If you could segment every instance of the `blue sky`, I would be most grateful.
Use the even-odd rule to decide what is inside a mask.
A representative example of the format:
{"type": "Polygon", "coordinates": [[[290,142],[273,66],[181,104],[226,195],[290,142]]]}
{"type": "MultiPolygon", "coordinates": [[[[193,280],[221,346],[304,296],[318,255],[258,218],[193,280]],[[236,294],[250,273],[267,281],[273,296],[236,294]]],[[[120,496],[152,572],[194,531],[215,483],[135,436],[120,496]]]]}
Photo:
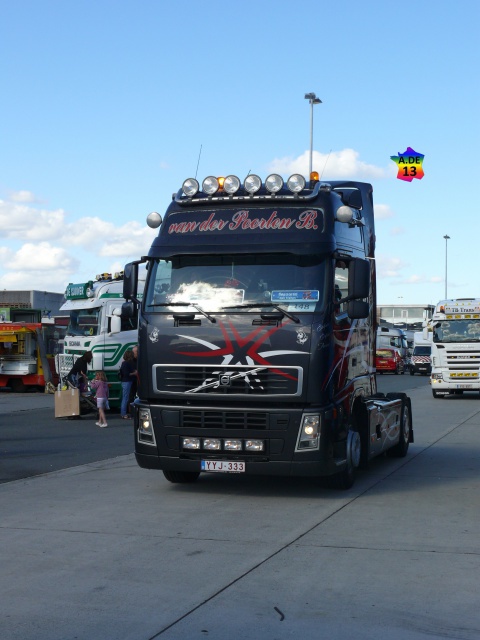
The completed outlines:
{"type": "Polygon", "coordinates": [[[242,179],[251,171],[263,177],[276,170],[286,177],[296,170],[307,175],[310,138],[310,107],[303,94],[313,91],[324,101],[314,109],[314,168],[323,172],[323,179],[352,178],[373,183],[376,208],[378,299],[380,304],[435,303],[445,294],[445,233],[451,238],[448,242],[448,297],[480,297],[477,269],[464,259],[471,251],[475,258],[480,229],[476,191],[479,176],[480,102],[478,35],[480,4],[475,0],[412,3],[297,0],[293,3],[255,0],[198,2],[132,1],[2,0],[0,10],[0,288],[63,291],[67,283],[87,281],[100,272],[120,269],[124,263],[147,252],[153,236],[144,221],[150,210],[163,211],[185,178],[194,175],[202,146],[198,176],[236,174],[242,179]],[[409,146],[424,156],[425,178],[408,183],[396,178],[396,165],[389,159],[409,146]]]}

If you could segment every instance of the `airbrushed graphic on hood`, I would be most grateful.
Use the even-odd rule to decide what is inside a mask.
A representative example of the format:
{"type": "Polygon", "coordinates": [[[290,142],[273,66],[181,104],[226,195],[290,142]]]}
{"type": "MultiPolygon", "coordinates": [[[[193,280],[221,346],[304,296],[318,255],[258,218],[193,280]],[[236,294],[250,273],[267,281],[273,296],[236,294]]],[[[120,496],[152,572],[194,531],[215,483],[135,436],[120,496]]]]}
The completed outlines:
{"type": "MultiPolygon", "coordinates": [[[[176,351],[177,354],[192,357],[199,357],[206,358],[223,356],[222,364],[245,365],[243,364],[256,365],[275,366],[275,363],[269,362],[266,358],[288,355],[309,355],[309,351],[302,351],[282,349],[262,351],[258,349],[273,335],[283,327],[277,327],[270,329],[260,326],[251,331],[247,336],[242,338],[233,324],[229,322],[229,328],[224,323],[218,322],[223,336],[223,346],[188,335],[179,335],[183,338],[207,347],[207,351],[190,352],[176,351]]],[[[306,335],[304,330],[298,330],[297,335],[306,335]]],[[[283,325],[289,324],[288,320],[283,325]]],[[[302,344],[307,340],[302,339],[302,344]]]]}
{"type": "Polygon", "coordinates": [[[283,322],[281,326],[261,326],[255,327],[242,336],[234,324],[220,321],[218,325],[220,332],[218,338],[208,339],[186,334],[177,334],[177,338],[181,338],[184,344],[183,348],[175,348],[172,353],[189,358],[189,364],[165,365],[155,365],[156,375],[162,377],[163,383],[158,379],[157,391],[166,390],[165,383],[173,392],[173,388],[168,381],[168,370],[177,369],[187,373],[185,380],[179,372],[176,378],[176,391],[186,393],[212,392],[237,393],[277,393],[289,395],[298,395],[301,391],[303,376],[303,367],[307,366],[308,360],[301,366],[288,362],[278,362],[278,357],[293,356],[310,356],[309,350],[302,350],[283,348],[272,348],[271,341],[274,336],[279,337],[279,345],[285,341],[278,333],[281,329],[291,343],[294,339],[298,345],[302,345],[309,340],[309,331],[305,329],[285,330],[290,321],[283,322]],[[198,346],[198,350],[185,350],[188,343],[198,346]]]}

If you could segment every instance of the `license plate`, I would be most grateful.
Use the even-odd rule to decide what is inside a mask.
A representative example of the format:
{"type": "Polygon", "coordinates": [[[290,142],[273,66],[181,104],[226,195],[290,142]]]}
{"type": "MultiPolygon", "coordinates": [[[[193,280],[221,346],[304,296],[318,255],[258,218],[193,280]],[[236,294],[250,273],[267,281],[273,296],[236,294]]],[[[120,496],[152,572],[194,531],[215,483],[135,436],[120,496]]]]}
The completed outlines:
{"type": "Polygon", "coordinates": [[[473,388],[473,385],[471,384],[458,384],[457,383],[456,388],[461,389],[469,389],[473,388]]]}
{"type": "Polygon", "coordinates": [[[218,460],[214,461],[210,460],[201,460],[201,470],[207,472],[239,473],[245,472],[245,461],[226,461],[218,460]]]}

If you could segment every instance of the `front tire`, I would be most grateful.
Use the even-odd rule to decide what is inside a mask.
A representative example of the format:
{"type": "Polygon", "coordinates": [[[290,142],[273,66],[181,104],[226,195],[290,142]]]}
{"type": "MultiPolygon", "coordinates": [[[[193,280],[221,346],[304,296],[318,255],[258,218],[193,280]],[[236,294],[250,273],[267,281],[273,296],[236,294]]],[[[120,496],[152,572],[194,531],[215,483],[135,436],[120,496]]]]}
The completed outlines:
{"type": "Polygon", "coordinates": [[[200,474],[199,472],[189,472],[173,470],[163,470],[163,474],[168,481],[172,483],[191,483],[195,482],[198,478],[200,474]]]}
{"type": "Polygon", "coordinates": [[[407,398],[404,398],[402,402],[402,406],[400,418],[400,430],[398,443],[393,447],[387,451],[387,455],[391,457],[405,457],[407,454],[411,437],[412,422],[411,407],[410,403],[407,398]]]}
{"type": "Polygon", "coordinates": [[[346,450],[346,454],[347,462],[345,467],[341,472],[337,473],[329,478],[329,486],[338,489],[345,490],[349,489],[353,486],[356,476],[357,470],[359,466],[362,453],[361,437],[357,431],[350,430],[347,437],[346,450]]]}
{"type": "Polygon", "coordinates": [[[26,390],[26,386],[21,378],[14,378],[10,380],[10,385],[12,392],[17,393],[24,393],[26,390]]]}

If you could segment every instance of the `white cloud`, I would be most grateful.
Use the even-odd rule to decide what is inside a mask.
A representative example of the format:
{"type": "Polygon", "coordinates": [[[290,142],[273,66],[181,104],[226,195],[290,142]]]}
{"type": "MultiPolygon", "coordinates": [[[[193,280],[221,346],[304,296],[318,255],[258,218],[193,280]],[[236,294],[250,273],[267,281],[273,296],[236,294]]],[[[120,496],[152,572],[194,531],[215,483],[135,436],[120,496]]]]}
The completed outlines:
{"type": "Polygon", "coordinates": [[[53,246],[47,242],[43,242],[36,244],[26,243],[13,255],[8,268],[13,271],[18,270],[30,272],[54,270],[57,269],[73,272],[78,266],[78,261],[69,255],[65,249],[53,246]]]}
{"type": "Polygon", "coordinates": [[[13,192],[10,197],[13,202],[26,203],[31,203],[39,201],[33,193],[29,191],[25,190],[20,190],[22,191],[13,192]]]}
{"type": "Polygon", "coordinates": [[[393,256],[389,256],[382,254],[377,254],[376,261],[377,270],[376,270],[378,278],[398,278],[401,276],[401,272],[407,265],[401,258],[393,256]]]}
{"type": "Polygon", "coordinates": [[[407,232],[406,231],[404,227],[398,226],[400,227],[395,227],[391,229],[390,234],[394,236],[402,235],[407,232]]]}
{"type": "Polygon", "coordinates": [[[41,209],[21,202],[35,202],[35,195],[25,191],[22,197],[18,196],[16,201],[0,201],[0,235],[5,239],[0,249],[0,289],[40,289],[54,291],[64,291],[66,284],[90,279],[100,272],[115,272],[123,269],[125,262],[146,254],[158,231],[134,221],[120,225],[94,217],[85,217],[69,222],[66,211],[41,209]],[[105,257],[110,263],[105,265],[105,257]]]}
{"type": "MultiPolygon", "coordinates": [[[[391,170],[366,163],[359,159],[359,152],[348,148],[340,151],[331,152],[327,154],[314,151],[312,155],[312,168],[321,174],[321,178],[325,180],[332,179],[377,179],[391,176],[391,170]]],[[[308,176],[310,156],[310,151],[305,151],[302,155],[296,158],[292,157],[276,158],[269,164],[269,171],[277,172],[283,175],[289,175],[293,173],[300,173],[308,176]]]]}
{"type": "Polygon", "coordinates": [[[392,218],[395,214],[389,206],[384,204],[374,204],[374,215],[376,220],[392,218]]]}
{"type": "Polygon", "coordinates": [[[8,238],[19,238],[23,240],[45,240],[57,237],[64,224],[65,213],[61,210],[55,210],[51,211],[43,209],[39,210],[30,206],[0,200],[0,236],[8,238]]]}

